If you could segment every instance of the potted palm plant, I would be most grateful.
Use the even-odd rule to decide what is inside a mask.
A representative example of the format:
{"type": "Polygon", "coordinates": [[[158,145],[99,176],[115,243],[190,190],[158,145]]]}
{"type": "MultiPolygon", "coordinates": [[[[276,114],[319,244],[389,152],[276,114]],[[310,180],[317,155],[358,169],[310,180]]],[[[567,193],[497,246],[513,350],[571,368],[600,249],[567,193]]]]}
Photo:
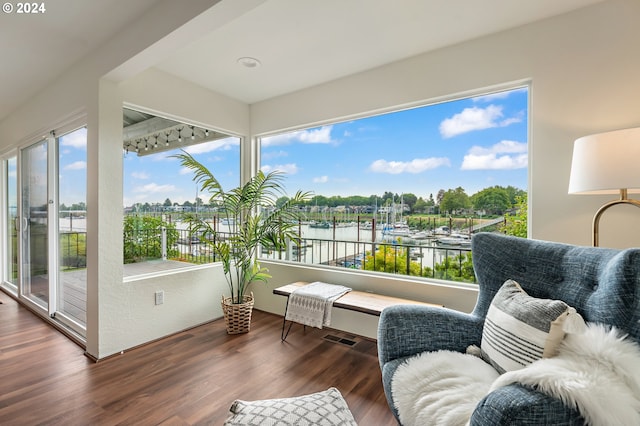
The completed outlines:
{"type": "Polygon", "coordinates": [[[222,306],[228,333],[233,334],[245,333],[249,331],[253,304],[253,294],[248,292],[250,284],[257,281],[267,282],[270,277],[267,268],[262,267],[258,258],[258,250],[262,247],[268,247],[278,251],[286,249],[286,244],[299,238],[297,231],[298,216],[292,207],[309,199],[311,193],[298,191],[295,195],[276,205],[276,200],[285,195],[283,184],[284,173],[276,171],[266,174],[261,171],[244,184],[226,191],[208,168],[184,151],[174,156],[180,160],[182,166],[191,169],[194,174],[193,180],[201,187],[201,193],[210,195],[209,201],[217,205],[225,222],[229,227],[229,232],[220,232],[215,223],[210,222],[191,214],[185,216],[193,231],[202,236],[202,242],[208,244],[216,256],[222,263],[224,273],[230,292],[229,298],[222,295],[222,306]]]}

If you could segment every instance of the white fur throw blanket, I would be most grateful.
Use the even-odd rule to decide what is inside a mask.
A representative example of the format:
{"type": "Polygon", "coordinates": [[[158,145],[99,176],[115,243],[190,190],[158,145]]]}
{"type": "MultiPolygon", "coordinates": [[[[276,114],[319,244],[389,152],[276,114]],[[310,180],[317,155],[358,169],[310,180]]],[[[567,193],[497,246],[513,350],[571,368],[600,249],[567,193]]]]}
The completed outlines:
{"type": "Polygon", "coordinates": [[[491,390],[513,383],[519,383],[535,387],[539,391],[562,400],[566,405],[577,409],[588,425],[640,425],[640,346],[630,340],[626,340],[617,330],[594,324],[588,324],[584,334],[568,334],[562,342],[559,353],[556,357],[539,360],[522,369],[505,373],[493,383],[491,390]]]}
{"type": "Polygon", "coordinates": [[[426,352],[411,358],[398,367],[392,379],[392,395],[401,422],[403,426],[423,425],[444,426],[465,425],[479,401],[486,395],[492,383],[499,375],[495,369],[479,357],[452,351],[439,351],[435,352],[426,352]]]}
{"type": "Polygon", "coordinates": [[[640,346],[602,325],[588,324],[584,334],[568,334],[562,342],[557,357],[540,359],[524,368],[499,375],[491,366],[476,356],[449,351],[427,352],[411,358],[397,368],[392,381],[392,394],[402,425],[466,425],[479,401],[489,392],[512,383],[518,383],[534,387],[539,391],[561,400],[567,405],[577,409],[589,425],[640,425],[640,346]]]}

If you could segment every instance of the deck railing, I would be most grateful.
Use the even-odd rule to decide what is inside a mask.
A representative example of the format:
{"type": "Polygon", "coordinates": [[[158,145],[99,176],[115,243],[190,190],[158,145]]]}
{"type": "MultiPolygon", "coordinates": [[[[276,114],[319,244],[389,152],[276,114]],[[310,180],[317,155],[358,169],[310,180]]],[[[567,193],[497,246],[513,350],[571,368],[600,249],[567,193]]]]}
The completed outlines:
{"type": "MultiPolygon", "coordinates": [[[[359,241],[313,238],[301,238],[288,244],[286,251],[277,251],[264,246],[260,255],[261,259],[285,260],[307,264],[316,264],[387,273],[465,282],[476,282],[471,263],[471,249],[466,246],[452,246],[439,243],[435,238],[415,242],[389,241],[359,241]]],[[[211,263],[217,261],[215,254],[203,236],[198,236],[187,230],[159,228],[125,234],[125,263],[137,262],[158,259],[172,259],[197,264],[211,263]]],[[[225,238],[225,233],[219,233],[213,238],[225,238]]]]}
{"type": "Polygon", "coordinates": [[[290,243],[287,252],[277,252],[264,249],[261,257],[267,259],[288,260],[308,264],[316,264],[390,273],[395,274],[434,278],[454,281],[475,282],[475,276],[471,263],[471,248],[456,247],[439,244],[435,239],[421,243],[373,242],[307,238],[290,243]]]}

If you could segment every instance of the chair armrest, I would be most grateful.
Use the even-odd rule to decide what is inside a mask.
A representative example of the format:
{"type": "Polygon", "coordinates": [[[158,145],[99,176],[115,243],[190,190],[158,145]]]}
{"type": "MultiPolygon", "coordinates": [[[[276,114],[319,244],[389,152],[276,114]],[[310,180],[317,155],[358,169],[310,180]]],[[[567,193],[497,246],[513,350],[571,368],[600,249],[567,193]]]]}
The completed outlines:
{"type": "Polygon", "coordinates": [[[585,421],[576,410],[564,405],[562,401],[536,391],[531,388],[517,384],[512,384],[493,391],[480,401],[473,413],[470,420],[470,426],[482,426],[486,425],[499,426],[529,426],[550,425],[583,426],[585,421]]]}
{"type": "Polygon", "coordinates": [[[380,317],[378,332],[378,354],[381,367],[388,362],[396,359],[413,355],[426,351],[449,350],[464,352],[470,344],[480,345],[483,325],[483,319],[475,316],[444,308],[415,305],[396,305],[384,309],[380,317]]]}

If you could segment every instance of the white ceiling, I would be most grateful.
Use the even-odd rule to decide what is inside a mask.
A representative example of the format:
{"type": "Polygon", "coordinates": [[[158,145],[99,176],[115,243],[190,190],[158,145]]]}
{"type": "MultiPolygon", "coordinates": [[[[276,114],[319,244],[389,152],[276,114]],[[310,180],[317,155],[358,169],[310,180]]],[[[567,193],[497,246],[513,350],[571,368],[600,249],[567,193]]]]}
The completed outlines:
{"type": "MultiPolygon", "coordinates": [[[[11,111],[31,98],[84,56],[104,43],[120,30],[134,21],[158,0],[55,0],[44,1],[45,11],[39,14],[18,14],[14,7],[12,14],[0,12],[0,121],[11,111]]],[[[7,3],[15,5],[15,0],[7,3]]]]}
{"type": "MultiPolygon", "coordinates": [[[[393,0],[266,0],[238,18],[226,23],[208,35],[165,57],[156,67],[210,89],[247,103],[252,103],[352,74],[425,52],[570,11],[603,0],[393,0]],[[245,55],[261,60],[261,67],[247,68],[239,65],[236,60],[245,55]]],[[[23,16],[2,13],[0,19],[0,120],[52,81],[74,63],[108,40],[150,8],[157,0],[57,0],[45,3],[47,11],[42,15],[23,16]]]]}

